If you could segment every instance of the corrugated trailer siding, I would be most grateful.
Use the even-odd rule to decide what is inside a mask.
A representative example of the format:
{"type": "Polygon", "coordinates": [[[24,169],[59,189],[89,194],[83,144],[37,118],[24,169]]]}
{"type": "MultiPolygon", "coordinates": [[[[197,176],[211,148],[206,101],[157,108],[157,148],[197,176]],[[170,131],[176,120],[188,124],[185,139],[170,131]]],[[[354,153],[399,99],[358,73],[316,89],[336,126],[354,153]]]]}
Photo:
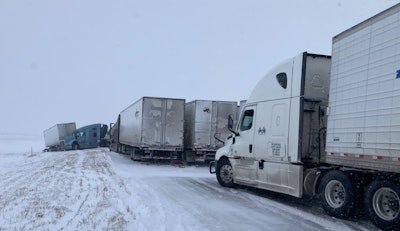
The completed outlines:
{"type": "Polygon", "coordinates": [[[400,68],[400,4],[340,34],[333,39],[331,79],[327,139],[327,153],[326,162],[350,166],[370,168],[379,170],[400,172],[400,79],[397,73],[400,68]]]}

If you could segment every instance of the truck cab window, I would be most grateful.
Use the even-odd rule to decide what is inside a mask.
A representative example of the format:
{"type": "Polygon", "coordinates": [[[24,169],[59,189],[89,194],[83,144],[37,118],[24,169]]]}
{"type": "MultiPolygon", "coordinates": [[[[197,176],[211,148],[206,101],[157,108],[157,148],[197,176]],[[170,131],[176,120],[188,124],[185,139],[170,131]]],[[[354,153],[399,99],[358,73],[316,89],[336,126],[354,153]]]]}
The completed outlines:
{"type": "Polygon", "coordinates": [[[246,110],[244,113],[240,126],[240,131],[243,131],[251,129],[253,120],[254,110],[246,110]]]}

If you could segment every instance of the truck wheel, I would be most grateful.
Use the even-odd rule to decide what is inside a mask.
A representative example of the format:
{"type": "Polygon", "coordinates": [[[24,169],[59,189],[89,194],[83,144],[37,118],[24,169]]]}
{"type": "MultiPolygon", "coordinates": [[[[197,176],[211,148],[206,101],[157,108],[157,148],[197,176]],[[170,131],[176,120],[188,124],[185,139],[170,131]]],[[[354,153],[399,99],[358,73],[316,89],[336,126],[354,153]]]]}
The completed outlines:
{"type": "Polygon", "coordinates": [[[366,211],[372,222],[379,228],[383,230],[398,230],[400,223],[400,187],[394,183],[390,181],[386,180],[374,180],[367,188],[365,196],[365,205],[366,211]]]}
{"type": "Polygon", "coordinates": [[[72,147],[73,150],[78,150],[79,149],[79,145],[77,144],[73,144],[72,147]]]}
{"type": "Polygon", "coordinates": [[[336,217],[342,219],[348,219],[350,215],[353,211],[355,206],[355,199],[354,190],[351,181],[348,176],[344,173],[338,170],[334,170],[329,172],[322,178],[320,183],[320,187],[322,206],[325,211],[331,216],[336,217]]]}
{"type": "Polygon", "coordinates": [[[220,185],[226,187],[232,187],[234,186],[233,179],[233,170],[229,160],[224,158],[225,159],[222,159],[217,162],[217,166],[216,173],[217,179],[220,185]]]}

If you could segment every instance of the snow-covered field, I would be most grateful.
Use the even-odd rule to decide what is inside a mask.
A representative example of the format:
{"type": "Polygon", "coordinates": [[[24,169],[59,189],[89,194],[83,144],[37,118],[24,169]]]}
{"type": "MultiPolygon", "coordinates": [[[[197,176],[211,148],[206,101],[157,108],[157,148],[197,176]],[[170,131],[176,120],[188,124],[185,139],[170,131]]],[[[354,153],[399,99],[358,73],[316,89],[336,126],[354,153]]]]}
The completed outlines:
{"type": "Polygon", "coordinates": [[[37,152],[17,153],[0,153],[0,230],[156,230],[282,230],[305,230],[309,231],[326,230],[360,230],[365,231],[378,230],[366,219],[347,221],[328,217],[317,204],[311,200],[306,201],[289,197],[243,188],[230,189],[219,186],[214,175],[209,174],[206,166],[187,166],[183,167],[166,164],[145,163],[132,161],[126,156],[109,151],[105,148],[87,150],[46,153],[37,152]]]}
{"type": "Polygon", "coordinates": [[[127,201],[132,195],[126,188],[121,178],[113,171],[108,153],[104,150],[94,150],[56,153],[18,154],[0,154],[0,230],[113,230],[123,230],[127,228],[129,223],[135,220],[135,214],[127,201]]]}
{"type": "Polygon", "coordinates": [[[21,134],[8,134],[0,133],[0,153],[9,153],[32,152],[37,152],[41,151],[45,148],[43,135],[21,134]]]}

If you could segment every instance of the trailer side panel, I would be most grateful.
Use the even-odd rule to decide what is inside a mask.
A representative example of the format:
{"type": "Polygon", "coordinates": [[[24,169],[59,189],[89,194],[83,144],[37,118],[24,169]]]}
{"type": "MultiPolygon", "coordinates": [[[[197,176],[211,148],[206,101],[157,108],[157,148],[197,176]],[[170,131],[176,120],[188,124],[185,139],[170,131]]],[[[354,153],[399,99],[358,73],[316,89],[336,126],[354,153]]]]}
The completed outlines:
{"type": "Polygon", "coordinates": [[[332,76],[330,92],[326,158],[327,163],[385,171],[400,172],[400,36],[400,5],[397,5],[340,34],[333,39],[332,58],[332,76]]]}

